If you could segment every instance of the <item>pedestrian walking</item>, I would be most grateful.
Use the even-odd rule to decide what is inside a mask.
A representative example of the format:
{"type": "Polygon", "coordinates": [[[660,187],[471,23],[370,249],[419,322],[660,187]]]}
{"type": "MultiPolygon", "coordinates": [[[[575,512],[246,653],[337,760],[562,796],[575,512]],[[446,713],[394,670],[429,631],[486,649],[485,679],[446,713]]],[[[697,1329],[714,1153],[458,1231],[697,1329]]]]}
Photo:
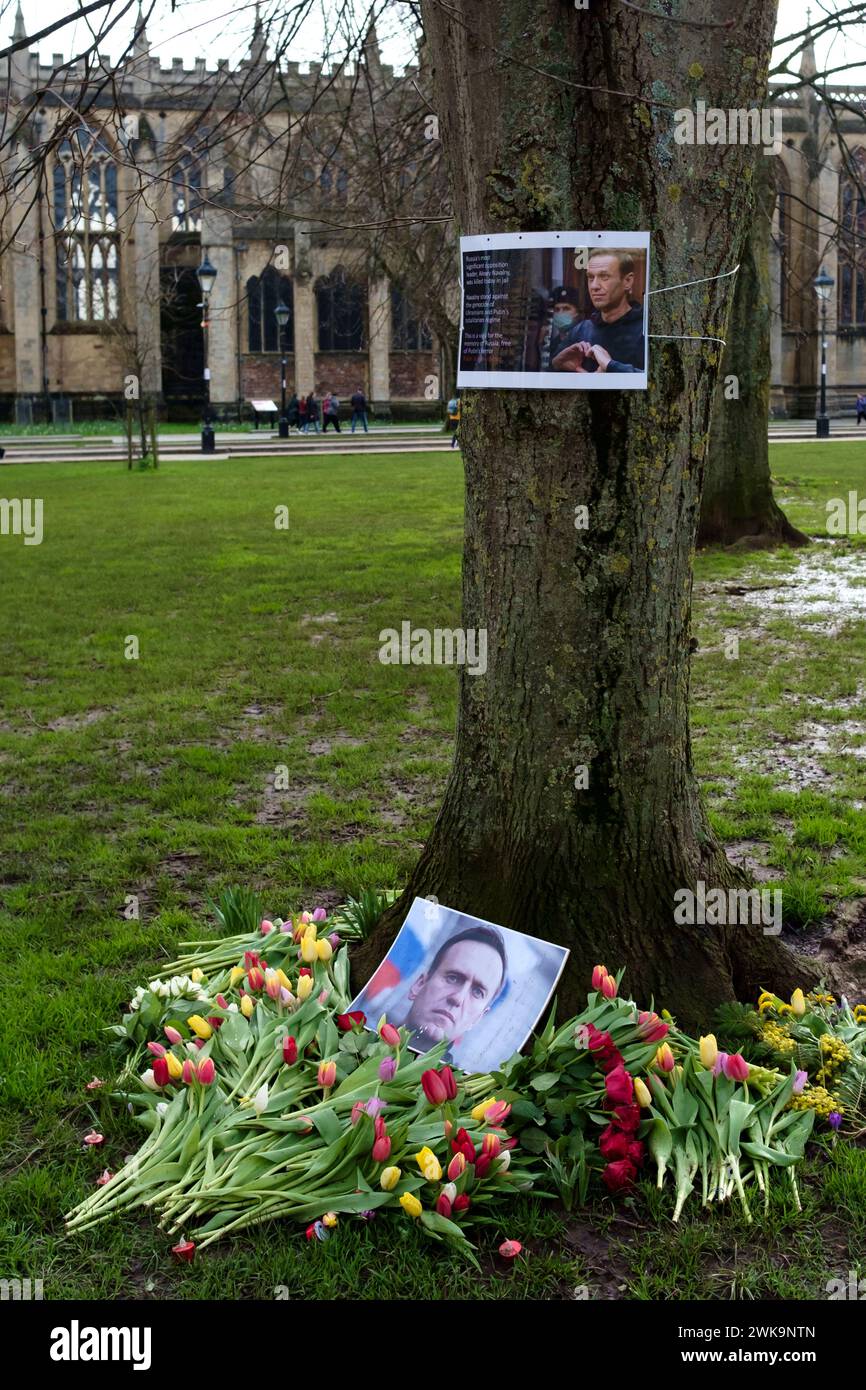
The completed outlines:
{"type": "Polygon", "coordinates": [[[358,388],[351,397],[352,414],[351,419],[351,432],[354,434],[357,422],[361,424],[365,433],[368,432],[367,415],[368,407],[365,393],[358,388]]]}
{"type": "Polygon", "coordinates": [[[305,432],[309,433],[311,429],[316,433],[320,433],[319,414],[319,403],[312,390],[306,398],[307,414],[307,418],[305,428],[305,432]]]}
{"type": "Polygon", "coordinates": [[[328,426],[331,423],[337,433],[341,433],[339,417],[340,405],[340,401],[336,394],[328,392],[323,401],[323,434],[327,432],[328,426]]]}
{"type": "Polygon", "coordinates": [[[460,422],[461,410],[461,404],[458,392],[447,404],[447,412],[448,424],[451,431],[451,442],[450,446],[452,449],[458,446],[458,431],[460,422]]]}
{"type": "Polygon", "coordinates": [[[866,418],[866,394],[861,393],[856,400],[857,421],[858,427],[862,419],[866,418]]]}

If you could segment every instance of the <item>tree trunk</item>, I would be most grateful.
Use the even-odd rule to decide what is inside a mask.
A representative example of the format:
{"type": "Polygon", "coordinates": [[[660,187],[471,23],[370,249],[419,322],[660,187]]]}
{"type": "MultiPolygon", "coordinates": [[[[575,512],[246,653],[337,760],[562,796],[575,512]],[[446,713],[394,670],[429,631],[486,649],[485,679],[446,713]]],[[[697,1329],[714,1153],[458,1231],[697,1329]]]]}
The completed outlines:
{"type": "MultiPolygon", "coordinates": [[[[786,950],[759,926],[678,928],[673,921],[676,889],[741,883],[708,829],[693,776],[688,719],[692,561],[716,361],[704,343],[651,342],[649,391],[469,391],[464,393],[461,433],[466,480],[462,623],[488,631],[487,674],[461,672],[455,759],[438,819],[405,893],[354,957],[356,982],[370,974],[395,935],[413,896],[435,894],[443,904],[567,945],[572,953],[559,995],[562,1018],[584,998],[593,964],[626,965],[628,992],[667,1007],[686,1025],[706,1024],[713,1006],[736,993],[748,999],[760,985],[791,988],[799,976],[786,950]],[[589,530],[575,529],[575,506],[589,506],[589,530]]],[[[462,232],[561,229],[651,230],[652,280],[662,286],[726,271],[747,210],[748,146],[679,146],[672,139],[672,109],[704,97],[710,105],[741,107],[761,98],[776,10],[763,0],[692,0],[688,17],[720,26],[718,35],[607,3],[582,12],[555,0],[421,1],[456,215],[462,232]],[[653,108],[613,92],[652,94],[667,106],[653,108]]],[[[652,333],[712,334],[723,320],[727,281],[655,299],[652,333]]]]}
{"type": "Polygon", "coordinates": [[[760,156],[755,165],[754,209],[743,236],[719,383],[715,393],[698,534],[698,545],[738,543],[748,548],[808,544],[808,537],[791,525],[774,499],[770,473],[767,429],[771,373],[770,328],[771,301],[768,256],[769,228],[773,202],[771,160],[760,156]]]}

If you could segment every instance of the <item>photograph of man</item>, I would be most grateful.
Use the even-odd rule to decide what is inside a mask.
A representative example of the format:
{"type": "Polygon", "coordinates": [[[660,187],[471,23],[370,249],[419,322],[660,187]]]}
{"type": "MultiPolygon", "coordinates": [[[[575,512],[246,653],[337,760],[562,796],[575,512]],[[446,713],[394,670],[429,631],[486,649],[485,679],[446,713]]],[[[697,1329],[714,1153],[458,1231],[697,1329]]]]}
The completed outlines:
{"type": "MultiPolygon", "coordinates": [[[[614,249],[599,249],[590,252],[586,273],[588,294],[593,307],[590,315],[564,330],[557,329],[557,316],[564,324],[567,302],[558,298],[554,304],[554,325],[549,362],[551,371],[624,373],[643,372],[645,360],[644,308],[631,298],[635,276],[634,260],[631,253],[614,249]]],[[[552,296],[561,296],[565,291],[556,288],[552,296]]]]}
{"type": "MultiPolygon", "coordinates": [[[[409,1048],[427,1051],[444,1038],[461,1040],[491,1009],[502,989],[507,977],[507,955],[503,938],[495,928],[480,925],[469,927],[450,936],[439,947],[430,962],[414,981],[408,993],[409,1007],[403,1019],[391,1018],[395,1026],[404,1026],[411,1030],[409,1048]]],[[[452,1060],[449,1049],[443,1060],[452,1060]]]]}

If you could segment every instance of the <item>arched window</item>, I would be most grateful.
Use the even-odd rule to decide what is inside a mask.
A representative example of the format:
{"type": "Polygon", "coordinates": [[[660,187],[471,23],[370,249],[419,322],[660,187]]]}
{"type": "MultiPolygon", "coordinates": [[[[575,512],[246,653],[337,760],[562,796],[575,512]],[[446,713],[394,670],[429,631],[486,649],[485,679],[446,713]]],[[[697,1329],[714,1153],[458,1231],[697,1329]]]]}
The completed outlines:
{"type": "Polygon", "coordinates": [[[246,283],[248,310],[248,352],[277,352],[281,350],[279,327],[274,313],[278,304],[281,300],[290,311],[283,338],[289,352],[293,351],[293,297],[292,280],[287,276],[281,274],[270,264],[260,276],[251,276],[246,283]]]}
{"type": "Polygon", "coordinates": [[[93,132],[81,127],[59,146],[53,172],[53,220],[56,234],[56,307],[58,320],[87,323],[115,320],[119,312],[119,255],[117,173],[108,145],[93,132]]]}
{"type": "Polygon", "coordinates": [[[780,270],[780,296],[779,311],[782,327],[790,327],[796,298],[792,295],[791,277],[791,258],[792,214],[789,177],[781,160],[775,162],[775,176],[777,192],[777,213],[779,266],[780,270]]]}
{"type": "Polygon", "coordinates": [[[316,287],[318,322],[318,346],[320,351],[362,351],[365,345],[365,290],[361,284],[348,278],[344,268],[338,267],[328,276],[318,281],[316,287]]]}
{"type": "Polygon", "coordinates": [[[197,232],[202,229],[201,165],[191,154],[184,154],[175,166],[171,175],[171,196],[172,204],[171,227],[173,232],[197,232]]]}
{"type": "Polygon", "coordinates": [[[392,329],[392,348],[396,351],[428,351],[432,349],[432,335],[426,322],[416,316],[409,301],[398,287],[392,287],[391,294],[392,329]]]}
{"type": "Polygon", "coordinates": [[[866,150],[860,148],[851,153],[848,171],[840,182],[838,321],[840,326],[866,326],[866,191],[866,150]]]}

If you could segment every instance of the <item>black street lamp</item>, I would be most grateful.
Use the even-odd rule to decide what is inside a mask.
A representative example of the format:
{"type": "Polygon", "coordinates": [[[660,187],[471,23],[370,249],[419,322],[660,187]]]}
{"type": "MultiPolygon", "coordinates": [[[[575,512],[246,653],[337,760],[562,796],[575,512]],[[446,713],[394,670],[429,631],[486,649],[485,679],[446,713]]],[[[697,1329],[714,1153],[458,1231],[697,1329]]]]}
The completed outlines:
{"type": "Polygon", "coordinates": [[[278,427],[279,438],[285,438],[289,437],[289,423],[286,412],[286,391],[287,353],[285,335],[285,331],[290,315],[290,309],[280,300],[274,311],[278,326],[279,342],[281,357],[281,412],[278,427]]]}
{"type": "Polygon", "coordinates": [[[205,254],[197,272],[202,292],[203,368],[204,387],[203,392],[203,421],[201,433],[201,452],[206,453],[213,453],[215,449],[215,437],[211,422],[210,397],[210,369],[208,363],[209,335],[209,298],[218,272],[205,254]]]}
{"type": "Polygon", "coordinates": [[[830,432],[829,421],[826,411],[826,326],[827,306],[835,280],[827,274],[822,266],[820,273],[813,282],[815,291],[819,299],[821,311],[821,363],[820,406],[816,424],[816,437],[827,438],[830,432]]]}

